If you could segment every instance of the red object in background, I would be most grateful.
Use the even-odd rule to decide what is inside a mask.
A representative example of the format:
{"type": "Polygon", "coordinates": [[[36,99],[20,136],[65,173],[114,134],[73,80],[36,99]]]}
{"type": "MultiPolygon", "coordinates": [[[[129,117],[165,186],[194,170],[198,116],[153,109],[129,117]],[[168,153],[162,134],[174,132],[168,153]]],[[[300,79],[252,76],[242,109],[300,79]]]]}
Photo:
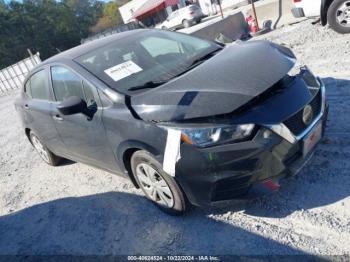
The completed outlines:
{"type": "Polygon", "coordinates": [[[169,6],[175,5],[179,3],[179,0],[149,0],[142,5],[142,6],[135,10],[132,16],[134,18],[138,20],[141,20],[153,15],[154,14],[164,9],[169,6]]]}
{"type": "Polygon", "coordinates": [[[245,18],[247,19],[245,19],[249,26],[250,31],[251,33],[255,33],[259,31],[258,28],[256,21],[251,15],[250,15],[245,18]]]}
{"type": "Polygon", "coordinates": [[[269,179],[270,180],[267,180],[261,183],[269,189],[273,191],[278,191],[280,187],[279,183],[277,182],[275,182],[269,179]]]}

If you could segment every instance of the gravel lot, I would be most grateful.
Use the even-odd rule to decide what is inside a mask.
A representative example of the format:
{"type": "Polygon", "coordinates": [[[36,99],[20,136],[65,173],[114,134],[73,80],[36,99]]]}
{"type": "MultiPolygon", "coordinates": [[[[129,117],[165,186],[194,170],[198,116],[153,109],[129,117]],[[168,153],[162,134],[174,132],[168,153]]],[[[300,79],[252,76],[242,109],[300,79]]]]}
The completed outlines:
{"type": "Polygon", "coordinates": [[[256,200],[233,203],[227,206],[210,209],[195,209],[185,217],[168,217],[142,197],[141,193],[126,180],[82,164],[68,163],[59,167],[48,167],[33,150],[23,133],[13,105],[15,95],[0,96],[0,254],[218,254],[254,255],[263,254],[320,254],[325,255],[350,254],[350,142],[349,138],[350,122],[350,36],[339,35],[328,29],[306,21],[299,24],[283,27],[262,37],[292,47],[302,64],[306,62],[314,73],[322,76],[327,86],[330,106],[329,121],[325,139],[319,146],[312,160],[299,175],[283,182],[280,192],[256,200]]]}

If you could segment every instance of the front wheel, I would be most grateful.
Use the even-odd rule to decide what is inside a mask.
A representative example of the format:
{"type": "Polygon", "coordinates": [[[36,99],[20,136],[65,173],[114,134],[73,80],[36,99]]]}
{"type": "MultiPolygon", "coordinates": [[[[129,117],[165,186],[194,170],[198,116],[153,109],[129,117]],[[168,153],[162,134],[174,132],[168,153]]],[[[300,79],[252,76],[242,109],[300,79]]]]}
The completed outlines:
{"type": "Polygon", "coordinates": [[[350,33],[350,0],[334,0],[330,6],[327,13],[327,19],[330,26],[333,30],[339,33],[343,34],[350,33]]]}
{"type": "Polygon", "coordinates": [[[133,174],[138,184],[148,199],[149,199],[159,207],[163,211],[172,215],[180,215],[184,213],[189,205],[184,194],[175,180],[175,179],[164,172],[161,165],[148,151],[141,150],[134,153],[131,159],[131,165],[133,174]]]}
{"type": "Polygon", "coordinates": [[[52,166],[57,166],[59,163],[61,159],[61,158],[53,154],[40,140],[33,132],[30,132],[30,141],[35,149],[43,160],[48,164],[52,166]]]}
{"type": "Polygon", "coordinates": [[[191,23],[187,20],[183,20],[183,22],[182,23],[184,28],[187,28],[191,26],[191,23]]]}

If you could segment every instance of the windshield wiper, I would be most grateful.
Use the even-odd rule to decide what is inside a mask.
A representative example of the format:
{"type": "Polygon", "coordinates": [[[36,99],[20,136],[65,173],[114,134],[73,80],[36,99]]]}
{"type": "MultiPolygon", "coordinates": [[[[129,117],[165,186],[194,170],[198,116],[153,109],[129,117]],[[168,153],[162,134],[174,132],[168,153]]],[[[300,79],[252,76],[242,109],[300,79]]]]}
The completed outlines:
{"type": "Polygon", "coordinates": [[[203,56],[196,59],[192,61],[189,67],[192,67],[196,65],[201,62],[203,62],[214,56],[218,51],[222,50],[222,48],[219,48],[212,51],[213,52],[208,53],[203,56]]]}
{"type": "Polygon", "coordinates": [[[153,88],[157,87],[167,82],[168,81],[151,81],[147,82],[141,85],[132,87],[128,89],[128,91],[132,91],[144,89],[153,88]]]}
{"type": "Polygon", "coordinates": [[[220,47],[206,54],[205,55],[193,60],[185,70],[178,74],[173,76],[165,81],[150,81],[138,86],[135,86],[128,89],[128,91],[132,91],[144,89],[154,88],[166,83],[167,82],[172,79],[181,75],[187,72],[199,64],[207,60],[212,57],[218,52],[224,48],[220,47]]]}
{"type": "Polygon", "coordinates": [[[175,76],[176,77],[180,76],[191,70],[200,64],[214,56],[218,52],[222,50],[224,48],[219,48],[212,51],[213,52],[208,53],[203,56],[196,59],[191,62],[188,67],[184,68],[186,69],[180,72],[180,73],[175,76]]]}

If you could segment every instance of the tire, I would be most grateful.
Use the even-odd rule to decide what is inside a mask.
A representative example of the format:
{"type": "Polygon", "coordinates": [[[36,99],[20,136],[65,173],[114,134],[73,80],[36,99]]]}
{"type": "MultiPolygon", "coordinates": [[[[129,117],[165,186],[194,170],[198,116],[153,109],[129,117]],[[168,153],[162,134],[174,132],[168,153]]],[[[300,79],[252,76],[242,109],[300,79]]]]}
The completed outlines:
{"type": "Polygon", "coordinates": [[[333,30],[341,34],[345,34],[350,33],[350,0],[334,0],[330,6],[329,7],[327,14],[327,19],[330,26],[333,30]],[[347,25],[344,24],[345,21],[348,21],[347,25]]]}
{"type": "Polygon", "coordinates": [[[184,28],[187,28],[191,26],[191,23],[187,20],[186,19],[182,21],[182,24],[184,28]]]}
{"type": "Polygon", "coordinates": [[[61,159],[61,158],[52,153],[40,140],[35,134],[31,131],[29,136],[31,144],[32,144],[34,148],[38,153],[41,158],[49,165],[53,166],[57,166],[59,163],[61,159]]]}
{"type": "Polygon", "coordinates": [[[190,205],[187,200],[185,195],[173,177],[164,172],[160,163],[155,159],[153,155],[146,151],[141,150],[136,152],[132,155],[131,162],[131,167],[135,179],[147,198],[153,202],[158,207],[164,212],[171,215],[180,215],[184,214],[190,205]]]}
{"type": "Polygon", "coordinates": [[[202,22],[200,21],[203,19],[200,18],[198,19],[196,19],[196,23],[198,24],[202,22]]]}
{"type": "Polygon", "coordinates": [[[251,33],[251,35],[255,37],[255,36],[259,36],[269,32],[272,30],[269,28],[264,28],[259,31],[254,33],[251,33]]]}

